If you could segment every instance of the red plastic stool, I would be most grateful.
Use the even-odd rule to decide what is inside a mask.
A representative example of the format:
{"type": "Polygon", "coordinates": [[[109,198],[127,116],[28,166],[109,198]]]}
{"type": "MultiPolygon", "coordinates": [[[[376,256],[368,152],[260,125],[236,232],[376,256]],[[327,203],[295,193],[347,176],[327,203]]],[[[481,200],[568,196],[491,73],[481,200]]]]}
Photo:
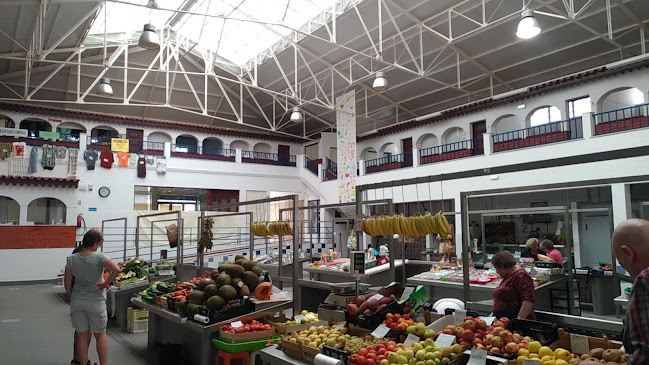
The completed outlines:
{"type": "Polygon", "coordinates": [[[216,365],[221,365],[219,360],[223,360],[223,365],[234,365],[237,360],[241,360],[241,365],[252,365],[249,354],[248,352],[230,353],[223,351],[218,351],[216,359],[216,365]]]}

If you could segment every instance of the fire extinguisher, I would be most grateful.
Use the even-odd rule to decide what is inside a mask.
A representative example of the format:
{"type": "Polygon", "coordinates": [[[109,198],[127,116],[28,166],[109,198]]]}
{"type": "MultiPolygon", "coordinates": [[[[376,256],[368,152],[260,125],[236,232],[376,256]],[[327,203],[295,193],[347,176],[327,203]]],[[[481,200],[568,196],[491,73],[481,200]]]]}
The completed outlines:
{"type": "Polygon", "coordinates": [[[77,219],[77,225],[76,223],[77,228],[81,228],[82,226],[83,218],[81,214],[78,214],[77,219]]]}

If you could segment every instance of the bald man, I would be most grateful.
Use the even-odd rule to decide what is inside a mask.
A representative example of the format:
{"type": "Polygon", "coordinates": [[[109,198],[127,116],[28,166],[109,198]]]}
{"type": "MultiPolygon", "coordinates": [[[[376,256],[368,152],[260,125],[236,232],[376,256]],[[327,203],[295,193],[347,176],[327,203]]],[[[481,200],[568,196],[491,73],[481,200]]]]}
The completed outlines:
{"type": "Polygon", "coordinates": [[[624,324],[623,339],[625,349],[630,355],[627,364],[631,365],[648,364],[649,360],[649,238],[649,222],[641,219],[628,219],[620,224],[615,230],[612,237],[612,248],[617,259],[635,280],[626,315],[626,319],[624,324]]]}

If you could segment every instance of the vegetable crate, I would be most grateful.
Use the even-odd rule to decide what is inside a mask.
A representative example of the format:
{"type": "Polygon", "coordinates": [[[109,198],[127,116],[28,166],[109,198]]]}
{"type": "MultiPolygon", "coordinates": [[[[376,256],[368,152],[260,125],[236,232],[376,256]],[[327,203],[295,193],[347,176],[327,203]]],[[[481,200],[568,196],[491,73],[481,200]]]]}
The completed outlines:
{"type": "Polygon", "coordinates": [[[270,340],[276,335],[274,329],[259,331],[239,333],[232,333],[221,330],[219,332],[219,337],[221,341],[228,343],[236,343],[253,341],[260,340],[270,340]]]}
{"type": "Polygon", "coordinates": [[[131,307],[127,307],[127,320],[133,322],[148,322],[149,316],[149,311],[145,309],[135,309],[131,307]]]}
{"type": "MultiPolygon", "coordinates": [[[[554,350],[560,347],[568,350],[576,354],[581,355],[583,351],[577,351],[580,349],[572,349],[572,343],[570,333],[565,332],[561,327],[558,331],[558,339],[548,346],[554,350]]],[[[623,344],[619,341],[610,340],[606,337],[602,338],[588,336],[588,340],[589,350],[597,348],[608,349],[620,349],[623,344]]]]}
{"type": "Polygon", "coordinates": [[[134,322],[130,320],[127,320],[127,332],[132,333],[136,333],[147,332],[148,330],[148,320],[144,322],[134,322]]]}
{"type": "Polygon", "coordinates": [[[149,278],[147,275],[146,277],[135,282],[123,284],[121,281],[119,284],[119,290],[134,288],[139,286],[143,286],[149,284],[149,278]]]}

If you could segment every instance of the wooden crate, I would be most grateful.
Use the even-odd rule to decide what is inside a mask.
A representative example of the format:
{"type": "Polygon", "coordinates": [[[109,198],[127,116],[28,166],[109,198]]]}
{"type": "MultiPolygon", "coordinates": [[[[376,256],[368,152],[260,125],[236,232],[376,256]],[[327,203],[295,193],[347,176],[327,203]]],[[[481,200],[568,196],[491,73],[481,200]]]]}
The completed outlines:
{"type": "Polygon", "coordinates": [[[269,330],[249,332],[239,333],[234,333],[223,331],[221,328],[219,331],[220,340],[224,342],[235,343],[252,341],[257,340],[272,339],[275,335],[275,330],[271,329],[269,330]]]}
{"type": "MultiPolygon", "coordinates": [[[[610,349],[620,349],[623,344],[619,341],[609,340],[608,338],[588,337],[589,346],[590,350],[597,348],[610,349]]],[[[571,341],[570,337],[570,333],[565,332],[564,329],[559,328],[558,331],[559,339],[553,343],[548,346],[554,350],[557,348],[562,348],[572,352],[579,355],[583,354],[579,352],[572,351],[571,341]]]]}
{"type": "Polygon", "coordinates": [[[303,356],[302,343],[298,341],[298,342],[294,343],[289,341],[288,339],[282,338],[280,341],[280,346],[283,352],[288,355],[294,358],[298,359],[302,359],[303,356]]]}
{"type": "Polygon", "coordinates": [[[303,344],[302,345],[302,359],[307,362],[312,363],[314,362],[314,359],[317,354],[321,353],[321,349],[317,348],[310,347],[303,344]]]}
{"type": "Polygon", "coordinates": [[[308,324],[284,325],[279,325],[279,323],[285,323],[288,319],[283,315],[279,317],[268,317],[263,321],[271,325],[277,333],[282,334],[288,334],[293,332],[305,330],[309,328],[308,324]]]}

